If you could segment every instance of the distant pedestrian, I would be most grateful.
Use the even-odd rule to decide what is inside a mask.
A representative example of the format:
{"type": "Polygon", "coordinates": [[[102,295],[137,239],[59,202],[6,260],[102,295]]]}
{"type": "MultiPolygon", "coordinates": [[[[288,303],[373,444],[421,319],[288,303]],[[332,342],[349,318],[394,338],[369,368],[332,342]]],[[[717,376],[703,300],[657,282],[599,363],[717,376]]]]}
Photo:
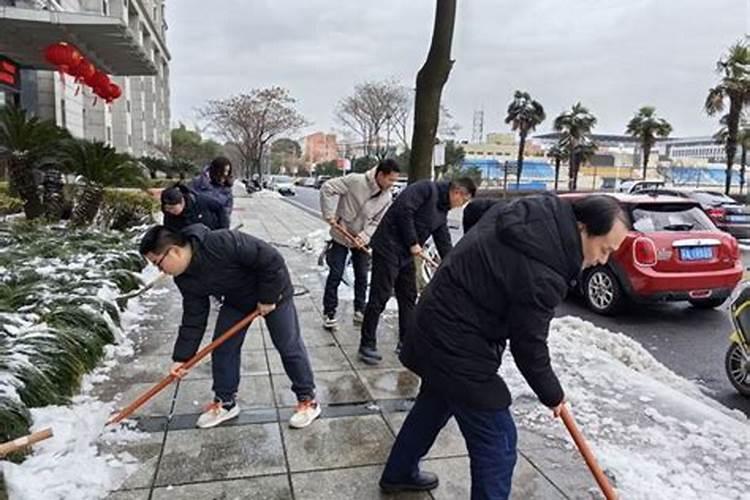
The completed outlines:
{"type": "Polygon", "coordinates": [[[591,196],[569,202],[552,195],[523,197],[511,203],[493,205],[444,261],[424,291],[416,308],[413,328],[407,332],[400,361],[422,378],[420,392],[395,441],[380,481],[381,488],[387,492],[434,489],[438,484],[437,475],[419,470],[419,462],[427,454],[439,433],[451,417],[455,417],[466,443],[470,459],[472,500],[503,500],[509,498],[513,471],[516,461],[516,429],[509,408],[511,397],[507,386],[498,373],[503,353],[508,343],[516,365],[541,402],[558,415],[564,400],[563,390],[551,366],[547,341],[549,326],[555,310],[584,268],[606,263],[610,255],[618,249],[628,233],[628,217],[615,199],[607,196],[591,196]]]}
{"type": "Polygon", "coordinates": [[[232,188],[233,184],[232,165],[229,159],[220,156],[213,159],[210,164],[203,169],[202,173],[194,178],[189,186],[194,192],[211,197],[218,201],[226,211],[228,219],[231,220],[231,214],[233,207],[233,197],[232,188]]]}
{"type": "Polygon", "coordinates": [[[412,315],[417,296],[414,257],[421,255],[426,241],[431,235],[441,258],[445,258],[452,247],[451,237],[447,225],[447,214],[450,209],[463,206],[475,195],[476,187],[471,178],[464,177],[448,182],[418,181],[404,188],[392,204],[371,239],[371,247],[373,251],[370,292],[361,330],[359,357],[363,362],[373,365],[381,361],[382,357],[378,351],[376,333],[379,319],[394,289],[398,304],[399,324],[399,349],[412,315]]]}
{"type": "MultiPolygon", "coordinates": [[[[155,226],[146,233],[140,244],[140,253],[163,272],[172,276],[183,297],[183,314],[173,352],[171,373],[179,377],[183,375],[182,364],[196,354],[203,338],[210,309],[209,296],[222,296],[223,300],[216,322],[213,338],[217,338],[257,308],[264,317],[270,338],[280,355],[283,367],[292,384],[298,403],[288,425],[295,428],[305,427],[320,415],[321,410],[315,399],[315,385],[308,355],[302,337],[293,297],[293,288],[284,259],[276,249],[259,239],[238,231],[222,230],[211,231],[203,225],[195,224],[178,233],[163,226],[155,226]]],[[[238,416],[240,409],[236,397],[240,381],[241,348],[246,334],[246,329],[236,334],[212,352],[213,400],[198,419],[197,426],[201,428],[213,427],[238,416]]]]}
{"type": "Polygon", "coordinates": [[[354,307],[353,320],[355,324],[362,324],[366,302],[367,282],[369,267],[369,255],[363,250],[357,250],[354,244],[333,226],[339,224],[356,238],[361,247],[368,245],[371,238],[392,200],[391,188],[398,179],[399,169],[398,165],[393,159],[385,159],[365,173],[352,173],[346,176],[329,179],[320,188],[320,204],[323,217],[331,226],[330,234],[332,239],[326,252],[326,261],[329,267],[329,272],[326,282],[323,302],[324,312],[324,328],[331,329],[337,325],[338,290],[345,268],[348,255],[351,251],[354,274],[354,307]]]}
{"type": "Polygon", "coordinates": [[[213,198],[191,192],[185,185],[175,184],[161,192],[161,203],[164,216],[164,226],[174,230],[180,230],[187,226],[200,223],[211,229],[220,229],[229,228],[229,218],[223,206],[213,198]]]}

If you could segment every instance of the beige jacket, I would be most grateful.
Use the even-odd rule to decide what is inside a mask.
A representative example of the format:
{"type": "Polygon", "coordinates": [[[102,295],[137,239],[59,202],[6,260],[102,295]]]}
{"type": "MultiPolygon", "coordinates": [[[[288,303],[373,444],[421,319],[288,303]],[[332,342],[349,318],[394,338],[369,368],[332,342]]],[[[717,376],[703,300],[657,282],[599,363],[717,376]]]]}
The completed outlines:
{"type": "MultiPolygon", "coordinates": [[[[334,218],[348,230],[353,236],[358,236],[367,244],[374,233],[377,227],[392,201],[392,195],[390,190],[382,191],[375,180],[376,167],[364,173],[354,173],[330,179],[321,186],[320,193],[320,204],[323,217],[327,220],[334,218]]],[[[331,227],[331,237],[340,244],[351,247],[351,243],[331,227]]]]}

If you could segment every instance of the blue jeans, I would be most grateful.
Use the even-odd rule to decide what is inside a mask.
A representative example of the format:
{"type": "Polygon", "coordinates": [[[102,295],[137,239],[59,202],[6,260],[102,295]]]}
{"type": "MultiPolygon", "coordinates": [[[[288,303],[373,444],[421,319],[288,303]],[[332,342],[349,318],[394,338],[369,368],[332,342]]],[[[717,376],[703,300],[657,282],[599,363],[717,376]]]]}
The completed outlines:
{"type": "MultiPolygon", "coordinates": [[[[292,384],[292,390],[299,401],[315,398],[315,386],[309,358],[301,335],[297,314],[293,299],[288,299],[278,304],[276,309],[264,318],[272,341],[281,358],[284,369],[292,384]]],[[[241,349],[246,333],[246,329],[237,333],[212,352],[212,364],[213,390],[217,398],[224,402],[234,401],[240,382],[240,371],[241,349]]],[[[225,304],[219,310],[213,338],[217,338],[248,314],[225,304]]]]}
{"type": "Polygon", "coordinates": [[[326,254],[326,262],[329,267],[329,271],[325,286],[324,299],[323,297],[324,314],[328,316],[335,316],[338,305],[338,288],[341,282],[345,270],[347,257],[350,251],[352,255],[352,263],[354,271],[354,311],[364,311],[366,303],[366,297],[369,266],[369,255],[365,252],[349,248],[332,240],[326,254]]]}
{"type": "Polygon", "coordinates": [[[383,481],[389,483],[408,482],[419,473],[419,460],[427,454],[440,431],[451,417],[455,417],[466,443],[469,454],[471,474],[471,500],[504,500],[509,498],[513,471],[517,457],[516,447],[517,441],[516,428],[509,410],[478,410],[447,400],[438,389],[426,389],[424,384],[394,443],[382,476],[383,481]]]}

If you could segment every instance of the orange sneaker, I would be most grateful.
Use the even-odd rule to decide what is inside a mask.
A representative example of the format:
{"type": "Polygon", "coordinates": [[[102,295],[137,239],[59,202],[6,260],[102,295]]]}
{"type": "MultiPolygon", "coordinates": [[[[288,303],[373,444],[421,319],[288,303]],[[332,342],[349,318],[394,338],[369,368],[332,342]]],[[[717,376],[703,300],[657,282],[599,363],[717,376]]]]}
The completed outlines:
{"type": "Polygon", "coordinates": [[[321,412],[320,405],[313,399],[299,401],[294,413],[290,419],[289,424],[290,427],[298,429],[304,428],[310,425],[314,420],[320,416],[321,412]]]}

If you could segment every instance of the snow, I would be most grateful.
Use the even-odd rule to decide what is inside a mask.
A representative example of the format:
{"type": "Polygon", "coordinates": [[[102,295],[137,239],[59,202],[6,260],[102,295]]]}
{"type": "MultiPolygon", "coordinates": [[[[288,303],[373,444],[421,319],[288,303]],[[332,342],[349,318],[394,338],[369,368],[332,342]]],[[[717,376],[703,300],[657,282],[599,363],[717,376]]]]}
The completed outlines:
{"type": "MultiPolygon", "coordinates": [[[[49,427],[53,428],[54,436],[34,446],[32,455],[19,465],[3,461],[2,468],[10,500],[87,500],[107,497],[110,491],[115,490],[139,467],[138,460],[126,452],[116,452],[117,446],[145,439],[147,435],[131,428],[129,423],[125,422],[116,427],[105,428],[105,423],[115,409],[112,403],[104,403],[92,397],[91,392],[97,384],[108,380],[108,372],[119,363],[117,359],[133,355],[133,340],[129,337],[138,329],[140,321],[148,316],[144,303],[146,298],[164,293],[160,290],[150,290],[138,298],[129,300],[127,307],[121,314],[121,328],[111,325],[119,331],[118,344],[106,346],[105,357],[97,368],[85,376],[81,384],[81,393],[73,399],[70,406],[50,406],[31,410],[33,421],[32,432],[49,427]]],[[[104,286],[97,295],[103,300],[114,300],[118,291],[104,286]]],[[[13,391],[13,381],[0,379],[0,390],[13,391]]],[[[154,270],[146,268],[141,276],[146,282],[153,278],[154,270]]],[[[28,323],[33,328],[43,332],[43,325],[28,323]]]]}
{"type": "Polygon", "coordinates": [[[282,195],[276,191],[267,189],[263,189],[254,193],[253,192],[252,197],[268,198],[282,198],[282,195]]]}
{"type": "MultiPolygon", "coordinates": [[[[567,317],[552,321],[549,342],[554,368],[561,380],[570,408],[603,468],[613,475],[621,497],[627,499],[734,499],[747,498],[746,486],[750,483],[750,426],[744,415],[726,408],[702,393],[699,387],[667,369],[638,343],[622,334],[608,331],[577,318],[567,317]]],[[[515,397],[513,412],[523,425],[573,450],[562,423],[551,421],[550,411],[539,404],[513,364],[507,361],[500,370],[515,397]]]]}

